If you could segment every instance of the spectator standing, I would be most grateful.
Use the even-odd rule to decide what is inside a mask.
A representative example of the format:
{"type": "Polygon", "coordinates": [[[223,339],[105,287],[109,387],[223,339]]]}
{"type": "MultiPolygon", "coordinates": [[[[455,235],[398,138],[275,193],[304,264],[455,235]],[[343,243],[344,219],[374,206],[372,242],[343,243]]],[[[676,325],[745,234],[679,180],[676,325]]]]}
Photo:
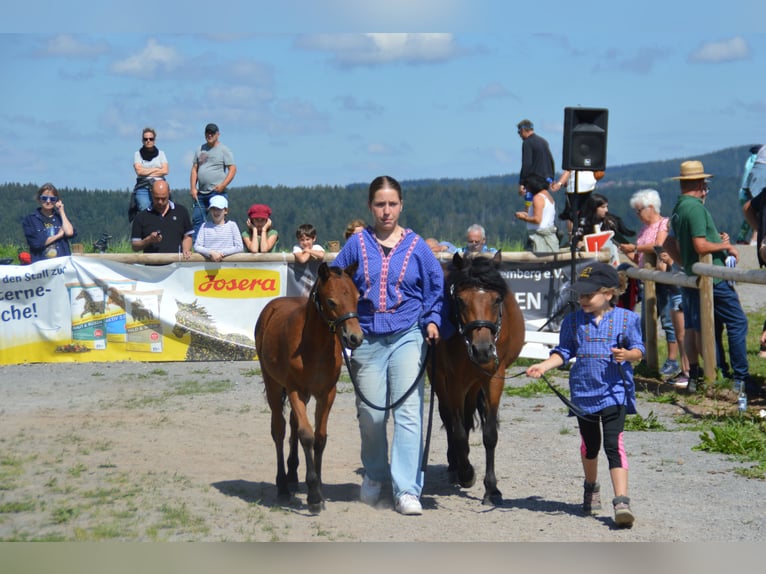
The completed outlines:
{"type": "Polygon", "coordinates": [[[555,224],[555,205],[552,197],[547,189],[541,189],[532,195],[532,201],[527,211],[517,211],[515,217],[526,222],[528,239],[526,249],[533,252],[555,252],[559,250],[559,241],[555,224]]]}
{"type": "Polygon", "coordinates": [[[134,168],[136,175],[136,181],[129,211],[129,221],[132,221],[138,211],[143,211],[149,208],[151,204],[151,189],[153,182],[157,179],[164,179],[169,172],[168,162],[164,152],[156,147],[156,131],[150,127],[145,127],[142,132],[142,147],[134,155],[134,168]]]}
{"type": "Polygon", "coordinates": [[[243,241],[246,251],[253,253],[262,253],[275,252],[279,238],[279,234],[277,230],[273,229],[271,217],[272,211],[268,205],[262,204],[254,204],[249,208],[248,213],[247,229],[242,233],[243,241]]]}
{"type": "Polygon", "coordinates": [[[374,224],[350,237],[335,259],[335,265],[345,268],[355,265],[354,282],[361,293],[358,305],[359,321],[365,335],[363,343],[351,353],[350,370],[360,391],[372,404],[382,406],[400,403],[390,411],[375,410],[357,397],[357,409],[361,438],[361,457],[365,472],[359,499],[374,506],[379,499],[384,481],[391,480],[396,511],[405,515],[421,515],[422,507],[419,500],[422,488],[424,378],[422,370],[427,354],[425,341],[434,344],[439,338],[443,297],[443,274],[441,266],[424,240],[413,231],[398,224],[404,201],[400,184],[391,176],[379,176],[370,183],[368,194],[368,205],[374,224]],[[387,421],[391,415],[394,426],[389,465],[387,421]],[[414,384],[414,391],[405,395],[414,384]]]}
{"type": "Polygon", "coordinates": [[[756,210],[751,206],[761,194],[766,187],[766,145],[762,145],[758,150],[746,184],[747,190],[747,198],[743,207],[743,212],[746,221],[752,229],[758,230],[759,226],[758,216],[756,218],[756,210]]]}
{"type": "Polygon", "coordinates": [[[616,267],[620,264],[618,244],[628,243],[628,237],[635,236],[635,231],[626,227],[621,217],[609,212],[608,207],[608,199],[603,195],[593,192],[588,199],[583,210],[583,214],[575,236],[576,246],[584,240],[584,235],[606,231],[611,231],[615,234],[607,243],[611,254],[610,263],[616,267]]]}
{"type": "Polygon", "coordinates": [[[519,195],[524,196],[527,191],[534,194],[541,189],[548,189],[553,181],[555,166],[548,142],[543,138],[535,133],[533,123],[527,118],[517,124],[517,132],[522,140],[522,157],[519,181],[519,195]]]}
{"type": "MultiPolygon", "coordinates": [[[[655,189],[642,189],[633,194],[630,200],[630,206],[634,209],[642,223],[635,243],[625,243],[618,245],[629,260],[642,269],[648,261],[653,262],[656,269],[660,271],[672,271],[675,263],[662,246],[668,234],[669,218],[661,216],[661,198],[655,189]]],[[[682,297],[680,287],[656,282],[656,293],[657,311],[665,335],[667,347],[667,359],[661,368],[660,373],[680,386],[685,386],[688,381],[689,366],[684,351],[684,334],[685,330],[682,307],[682,297]]],[[[642,309],[645,309],[645,300],[642,300],[642,309]]],[[[642,319],[642,327],[645,331],[645,323],[642,319]]],[[[642,318],[647,316],[642,310],[642,318]]]]}
{"type": "Polygon", "coordinates": [[[218,126],[212,122],[205,126],[205,141],[195,153],[190,174],[190,190],[193,202],[193,223],[195,235],[206,218],[206,214],[209,207],[210,199],[216,195],[222,195],[228,200],[227,187],[235,176],[237,171],[233,154],[230,149],[219,141],[220,133],[218,126]]]}
{"type": "Polygon", "coordinates": [[[170,200],[170,188],[165,180],[157,180],[153,183],[151,192],[152,204],[148,209],[137,213],[132,223],[131,238],[131,244],[133,251],[142,251],[146,253],[176,253],[186,261],[191,257],[192,249],[192,236],[194,232],[188,213],[185,207],[170,200]]]}
{"type": "Polygon", "coordinates": [[[211,220],[203,223],[195,237],[194,251],[215,262],[221,262],[225,256],[243,252],[243,243],[240,231],[235,221],[225,219],[228,212],[228,200],[222,195],[216,195],[210,199],[209,215],[211,220]]]}
{"type": "MultiPolygon", "coordinates": [[[[692,267],[703,255],[711,254],[714,265],[724,266],[728,254],[738,260],[738,250],[730,243],[728,235],[719,233],[711,215],[703,204],[709,192],[708,181],[713,176],[704,172],[703,163],[695,159],[681,163],[679,176],[672,178],[679,180],[681,192],[670,219],[672,232],[665,240],[664,246],[674,260],[680,261],[687,275],[693,275],[692,267]]],[[[749,398],[755,398],[761,390],[750,380],[746,346],[748,321],[733,286],[728,281],[713,279],[713,308],[715,319],[725,325],[727,331],[731,364],[735,387],[744,387],[749,398]]],[[[682,292],[685,324],[686,328],[685,345],[690,367],[689,384],[688,389],[693,392],[701,380],[702,372],[699,365],[701,345],[700,295],[697,289],[683,287],[682,292]]]]}
{"type": "Polygon", "coordinates": [[[64,205],[55,186],[51,183],[45,183],[37,190],[36,197],[39,207],[23,219],[22,226],[29,248],[29,252],[32,263],[41,260],[72,255],[69,240],[76,236],[76,230],[66,214],[64,205]]]}
{"type": "Polygon", "coordinates": [[[591,194],[596,188],[598,181],[603,178],[605,171],[576,171],[564,170],[558,180],[551,184],[551,191],[555,192],[564,187],[566,188],[566,199],[565,208],[559,216],[559,219],[567,222],[568,235],[570,236],[570,241],[573,228],[573,216],[575,221],[579,221],[583,208],[591,194]]]}
{"type": "Polygon", "coordinates": [[[739,203],[743,210],[743,214],[745,218],[740,228],[737,239],[737,244],[751,244],[754,239],[756,229],[749,224],[745,210],[745,204],[752,199],[749,187],[750,181],[750,174],[756,161],[761,145],[755,145],[749,149],[750,154],[745,162],[741,184],[738,194],[739,203]]]}
{"type": "Polygon", "coordinates": [[[293,252],[296,262],[305,264],[311,260],[319,261],[323,260],[325,252],[324,248],[320,245],[316,243],[317,233],[316,228],[310,224],[301,224],[296,231],[297,244],[293,246],[293,252]]]}
{"type": "Polygon", "coordinates": [[[466,246],[457,250],[458,253],[466,255],[475,255],[481,253],[489,253],[494,254],[497,250],[486,245],[486,232],[483,226],[479,224],[473,224],[466,229],[466,246]]]}

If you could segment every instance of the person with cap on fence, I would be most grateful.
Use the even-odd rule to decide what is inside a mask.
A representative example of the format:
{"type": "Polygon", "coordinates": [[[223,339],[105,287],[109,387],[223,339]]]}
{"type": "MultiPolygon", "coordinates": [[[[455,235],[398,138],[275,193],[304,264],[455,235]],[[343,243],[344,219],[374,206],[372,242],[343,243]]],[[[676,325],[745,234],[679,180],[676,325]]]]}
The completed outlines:
{"type": "MultiPolygon", "coordinates": [[[[703,162],[689,159],[680,165],[680,175],[672,178],[679,181],[681,193],[670,217],[671,229],[663,245],[673,259],[680,262],[686,275],[694,275],[692,267],[704,255],[711,254],[713,265],[726,266],[726,257],[739,258],[738,250],[730,241],[727,233],[719,233],[712,216],[704,204],[709,193],[708,180],[714,176],[705,172],[703,162]]],[[[748,319],[742,307],[737,293],[728,280],[713,279],[713,310],[716,323],[725,325],[728,336],[733,383],[737,394],[743,386],[750,399],[761,393],[759,387],[750,379],[746,345],[748,319]]],[[[699,364],[701,349],[701,337],[700,294],[698,289],[682,287],[682,296],[686,333],[684,342],[689,363],[689,376],[688,391],[693,393],[702,382],[702,370],[699,364]]]]}
{"type": "Polygon", "coordinates": [[[211,198],[217,195],[222,195],[228,200],[226,189],[235,176],[237,171],[233,154],[229,148],[219,141],[220,133],[218,126],[212,122],[205,126],[205,142],[195,152],[190,175],[190,191],[193,203],[192,219],[195,235],[206,218],[211,198]]]}
{"type": "Polygon", "coordinates": [[[242,232],[243,243],[246,251],[253,253],[264,253],[275,252],[279,241],[279,232],[272,227],[272,221],[270,217],[272,213],[271,209],[268,205],[262,204],[253,204],[248,211],[247,229],[242,232]]]}
{"type": "Polygon", "coordinates": [[[216,195],[210,199],[209,213],[211,221],[204,222],[196,235],[194,246],[196,252],[215,262],[221,262],[225,256],[243,252],[243,240],[238,226],[234,220],[225,220],[228,213],[228,200],[222,195],[216,195]]]}

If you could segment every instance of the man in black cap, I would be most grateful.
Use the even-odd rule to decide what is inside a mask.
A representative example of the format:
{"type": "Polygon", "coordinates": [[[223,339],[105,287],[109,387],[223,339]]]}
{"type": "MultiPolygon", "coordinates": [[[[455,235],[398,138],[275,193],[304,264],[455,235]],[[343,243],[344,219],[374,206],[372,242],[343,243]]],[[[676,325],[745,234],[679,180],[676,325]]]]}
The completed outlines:
{"type": "Polygon", "coordinates": [[[237,173],[233,154],[230,149],[219,141],[220,132],[218,126],[212,122],[205,126],[205,141],[195,153],[190,176],[190,189],[193,202],[192,222],[193,222],[195,237],[199,228],[205,220],[210,201],[213,196],[219,194],[224,196],[228,200],[226,189],[237,173]]]}
{"type": "Polygon", "coordinates": [[[533,123],[527,118],[517,124],[517,131],[522,140],[522,159],[519,180],[519,195],[523,197],[528,190],[533,195],[542,189],[548,189],[554,178],[554,161],[547,141],[535,133],[533,123]]]}

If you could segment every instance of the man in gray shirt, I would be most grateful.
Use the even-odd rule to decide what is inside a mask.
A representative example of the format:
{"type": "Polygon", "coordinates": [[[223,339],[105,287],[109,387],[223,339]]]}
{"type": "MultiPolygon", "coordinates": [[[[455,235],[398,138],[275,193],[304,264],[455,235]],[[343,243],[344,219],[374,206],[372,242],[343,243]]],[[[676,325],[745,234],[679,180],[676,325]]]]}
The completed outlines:
{"type": "Polygon", "coordinates": [[[219,141],[220,132],[218,126],[210,122],[205,128],[205,141],[195,153],[190,176],[190,189],[193,202],[192,222],[195,236],[199,228],[206,219],[207,213],[210,203],[210,199],[216,195],[221,195],[228,200],[226,189],[236,174],[236,167],[233,154],[230,149],[219,141]]]}

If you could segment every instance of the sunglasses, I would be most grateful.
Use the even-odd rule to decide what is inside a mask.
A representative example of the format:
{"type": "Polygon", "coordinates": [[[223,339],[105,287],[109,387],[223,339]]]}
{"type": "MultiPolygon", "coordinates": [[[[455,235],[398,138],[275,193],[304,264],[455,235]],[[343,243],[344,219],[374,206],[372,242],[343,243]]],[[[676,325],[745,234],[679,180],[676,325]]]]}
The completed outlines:
{"type": "Polygon", "coordinates": [[[143,138],[143,141],[146,142],[151,141],[155,141],[155,138],[153,137],[149,137],[151,138],[143,138]]]}
{"type": "Polygon", "coordinates": [[[45,202],[54,203],[58,201],[58,197],[54,196],[50,196],[42,195],[39,198],[41,202],[45,202]]]}

